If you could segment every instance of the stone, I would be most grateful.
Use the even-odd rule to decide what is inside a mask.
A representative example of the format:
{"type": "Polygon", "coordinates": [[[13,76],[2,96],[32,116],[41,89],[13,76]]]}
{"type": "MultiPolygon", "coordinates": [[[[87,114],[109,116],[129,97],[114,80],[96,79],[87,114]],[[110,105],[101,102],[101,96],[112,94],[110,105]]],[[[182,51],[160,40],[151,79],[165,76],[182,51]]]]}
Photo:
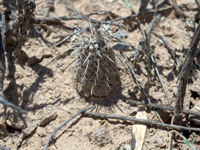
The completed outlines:
{"type": "Polygon", "coordinates": [[[6,112],[6,124],[11,127],[15,129],[23,129],[24,127],[24,123],[20,117],[18,115],[16,111],[10,108],[8,108],[6,112]]]}
{"type": "Polygon", "coordinates": [[[52,91],[56,88],[54,84],[50,83],[46,82],[48,83],[45,83],[45,86],[49,89],[47,90],[52,90],[52,91]]]}
{"type": "Polygon", "coordinates": [[[43,52],[44,51],[40,50],[36,53],[35,57],[39,60],[41,60],[43,57],[43,52]]]}
{"type": "Polygon", "coordinates": [[[41,137],[46,137],[47,135],[47,133],[45,129],[41,127],[38,127],[37,130],[37,134],[41,137]]]}
{"type": "Polygon", "coordinates": [[[125,144],[121,146],[119,150],[132,150],[131,147],[131,145],[129,144],[125,144]]]}
{"type": "Polygon", "coordinates": [[[111,137],[109,132],[106,128],[102,127],[98,129],[94,132],[93,132],[91,137],[92,141],[100,147],[102,147],[109,143],[112,143],[111,137]]]}
{"type": "Polygon", "coordinates": [[[39,62],[44,58],[48,57],[52,57],[52,54],[50,53],[46,53],[44,54],[43,50],[38,50],[38,51],[35,56],[32,57],[28,59],[26,63],[28,66],[32,65],[37,62],[39,62]]]}

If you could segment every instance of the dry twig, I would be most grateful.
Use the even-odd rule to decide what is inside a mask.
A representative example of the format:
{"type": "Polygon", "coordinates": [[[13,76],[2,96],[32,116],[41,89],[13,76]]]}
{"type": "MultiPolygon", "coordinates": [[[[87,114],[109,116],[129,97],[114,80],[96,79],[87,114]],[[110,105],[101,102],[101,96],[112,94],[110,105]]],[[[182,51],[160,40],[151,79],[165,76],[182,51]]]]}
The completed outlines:
{"type": "MultiPolygon", "coordinates": [[[[138,58],[139,56],[143,51],[144,47],[144,43],[147,41],[143,38],[142,39],[139,43],[136,51],[134,53],[133,51],[133,56],[132,56],[129,58],[134,57],[133,59],[134,63],[138,58]]],[[[146,31],[146,36],[149,36],[151,33],[153,28],[160,17],[162,15],[158,14],[157,14],[153,20],[152,20],[150,25],[146,31]]]]}
{"type": "MultiPolygon", "coordinates": [[[[174,111],[174,108],[167,106],[165,106],[157,104],[147,103],[130,100],[127,100],[127,103],[132,104],[141,105],[145,105],[143,106],[149,107],[161,109],[170,111],[174,111]]],[[[183,110],[184,115],[185,114],[188,114],[193,115],[200,116],[200,113],[188,110],[183,110]]]]}
{"type": "Polygon", "coordinates": [[[176,124],[180,124],[182,121],[182,117],[183,107],[185,92],[188,80],[188,78],[192,65],[192,64],[194,60],[195,55],[197,51],[197,47],[199,43],[200,39],[200,22],[195,32],[191,42],[190,45],[190,47],[187,53],[187,55],[184,62],[182,66],[182,69],[179,75],[179,81],[178,86],[177,99],[175,103],[174,118],[174,120],[176,124]]]}
{"type": "Polygon", "coordinates": [[[99,118],[108,119],[117,119],[127,121],[132,121],[144,124],[150,125],[161,126],[167,128],[179,130],[195,131],[199,132],[200,130],[200,128],[194,128],[181,126],[175,125],[173,125],[161,123],[156,122],[144,119],[133,118],[131,117],[122,116],[112,115],[101,113],[85,112],[84,113],[84,114],[90,116],[99,118]]]}
{"type": "Polygon", "coordinates": [[[86,111],[94,108],[94,106],[92,107],[88,107],[90,108],[83,109],[79,111],[74,115],[64,122],[57,128],[53,131],[48,139],[48,140],[43,149],[43,150],[47,150],[49,143],[51,139],[60,128],[61,128],[70,121],[80,114],[86,112],[86,111]]]}
{"type": "MultiPolygon", "coordinates": [[[[63,23],[62,19],[63,20],[83,20],[83,19],[89,22],[89,21],[93,23],[97,23],[101,24],[101,23],[105,24],[109,24],[119,26],[123,26],[122,23],[118,23],[109,21],[103,21],[102,19],[102,21],[91,19],[89,19],[90,16],[95,15],[100,15],[99,13],[105,12],[104,13],[106,12],[103,11],[97,11],[90,13],[86,15],[76,16],[62,16],[58,18],[60,19],[53,17],[55,18],[44,17],[46,18],[37,18],[35,17],[31,18],[31,21],[35,23],[41,23],[41,22],[49,24],[47,23],[63,23]]],[[[108,13],[113,15],[117,17],[118,15],[115,14],[111,12],[108,12],[108,13]]]]}
{"type": "Polygon", "coordinates": [[[167,48],[169,52],[172,56],[176,62],[178,69],[179,72],[180,70],[180,66],[179,62],[178,57],[171,47],[169,43],[164,39],[164,37],[157,33],[158,32],[153,31],[154,35],[155,35],[161,39],[164,43],[166,48],[167,48]]]}
{"type": "Polygon", "coordinates": [[[169,132],[173,132],[177,134],[181,137],[188,142],[189,146],[194,150],[196,150],[193,146],[182,134],[175,130],[173,130],[169,132]]]}
{"type": "Polygon", "coordinates": [[[5,147],[0,145],[0,150],[9,150],[9,149],[5,147]]]}
{"type": "Polygon", "coordinates": [[[8,106],[18,111],[18,113],[22,113],[26,114],[27,112],[19,107],[11,103],[6,100],[5,101],[5,97],[4,99],[3,97],[0,93],[0,103],[1,103],[6,106],[8,106]]]}
{"type": "MultiPolygon", "coordinates": [[[[89,17],[92,15],[100,15],[99,13],[106,12],[104,11],[97,11],[90,13],[86,15],[78,16],[64,16],[58,17],[61,19],[53,18],[46,17],[40,18],[32,17],[31,20],[31,22],[38,23],[46,23],[48,24],[53,23],[51,24],[58,23],[62,23],[62,21],[60,20],[82,20],[82,18],[88,21],[89,23],[89,17]]],[[[158,9],[159,10],[152,10],[145,12],[141,12],[137,14],[133,14],[129,16],[125,17],[118,18],[111,21],[102,21],[90,19],[91,22],[96,23],[102,23],[116,25],[118,26],[123,24],[116,23],[112,21],[123,21],[129,19],[135,19],[136,17],[140,18],[144,17],[148,15],[154,15],[156,13],[162,13],[173,10],[174,7],[172,5],[171,7],[158,9]]],[[[114,15],[115,17],[119,17],[118,15],[113,13],[114,12],[108,11],[108,14],[114,15]]],[[[179,8],[185,7],[186,6],[190,4],[189,2],[188,4],[184,4],[179,6],[179,8]]]]}
{"type": "Polygon", "coordinates": [[[14,145],[12,149],[17,150],[19,146],[20,146],[23,141],[24,138],[32,134],[38,127],[39,126],[44,125],[50,122],[51,121],[56,119],[57,115],[56,113],[52,113],[52,114],[47,115],[42,118],[38,120],[33,122],[30,126],[23,130],[21,135],[19,136],[17,141],[14,145]]]}
{"type": "Polygon", "coordinates": [[[1,30],[0,41],[0,90],[1,94],[3,90],[3,84],[5,73],[5,58],[4,54],[5,50],[5,36],[6,28],[5,15],[2,15],[0,14],[2,18],[1,23],[0,21],[1,25],[0,30],[1,30]]]}
{"type": "MultiPolygon", "coordinates": [[[[156,71],[158,77],[160,81],[166,96],[168,100],[169,105],[170,104],[170,100],[166,90],[163,83],[158,70],[156,64],[156,63],[152,55],[150,54],[149,53],[148,60],[148,70],[150,67],[150,59],[149,61],[150,57],[152,62],[153,62],[153,65],[156,71]]],[[[147,42],[147,38],[149,39],[150,36],[149,34],[148,38],[146,35],[141,26],[139,20],[138,21],[139,27],[143,36],[143,39],[146,41],[147,51],[150,51],[150,47],[149,40],[148,41],[147,42]]],[[[150,81],[149,72],[148,74],[148,82],[150,82],[149,79],[150,81]]]]}
{"type": "Polygon", "coordinates": [[[186,14],[180,9],[178,5],[176,0],[172,0],[174,8],[174,9],[178,16],[179,15],[180,17],[193,18],[194,18],[194,16],[186,14]]]}
{"type": "Polygon", "coordinates": [[[199,9],[200,12],[200,5],[199,0],[195,0],[196,3],[199,9]]]}
{"type": "Polygon", "coordinates": [[[35,7],[35,0],[18,0],[18,15],[15,16],[18,16],[15,20],[13,25],[11,29],[10,29],[8,33],[7,44],[11,42],[13,43],[11,44],[15,46],[15,50],[14,51],[17,56],[20,56],[21,52],[21,48],[24,42],[26,34],[27,34],[28,27],[30,22],[30,19],[34,11],[35,7]],[[11,39],[15,39],[16,40],[11,40],[11,39]]]}

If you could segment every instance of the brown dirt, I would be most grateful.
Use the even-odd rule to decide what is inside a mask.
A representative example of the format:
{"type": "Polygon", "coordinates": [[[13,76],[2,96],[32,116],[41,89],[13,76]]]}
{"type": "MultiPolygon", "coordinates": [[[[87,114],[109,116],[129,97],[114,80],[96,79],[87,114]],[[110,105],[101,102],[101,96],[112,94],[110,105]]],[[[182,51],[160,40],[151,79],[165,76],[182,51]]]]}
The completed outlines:
{"type": "MultiPolygon", "coordinates": [[[[11,60],[7,56],[7,68],[5,82],[5,96],[12,102],[20,106],[29,113],[18,117],[17,124],[22,124],[24,129],[29,126],[41,117],[53,112],[59,114],[56,119],[45,125],[38,127],[35,132],[24,139],[19,150],[39,150],[43,148],[49,136],[61,123],[65,121],[77,112],[77,108],[83,109],[92,105],[96,106],[94,112],[98,112],[112,114],[134,117],[139,109],[137,106],[127,104],[126,100],[130,99],[138,101],[145,101],[137,85],[129,72],[124,69],[120,69],[121,88],[107,99],[103,100],[92,101],[81,97],[77,92],[74,86],[73,71],[68,68],[66,68],[73,59],[67,56],[59,59],[45,68],[45,65],[70,46],[65,44],[56,48],[51,48],[59,39],[54,37],[60,35],[66,36],[73,32],[70,26],[66,25],[57,25],[35,24],[31,23],[25,43],[22,50],[26,57],[13,65],[9,66],[11,60]],[[48,56],[28,66],[33,56],[40,57],[40,55],[48,56]]],[[[49,150],[69,150],[82,149],[89,150],[96,149],[106,150],[119,148],[121,144],[130,142],[131,138],[131,132],[134,122],[126,122],[115,120],[106,120],[96,119],[89,117],[81,117],[79,116],[70,122],[57,132],[49,146],[49,150]],[[96,137],[99,131],[100,136],[105,136],[105,138],[100,137],[98,143],[96,137]],[[106,131],[103,135],[101,130],[106,131]]],[[[192,35],[194,34],[194,25],[197,26],[197,23],[190,19],[179,18],[175,16],[174,11],[169,11],[164,14],[159,22],[153,29],[158,33],[164,36],[178,56],[182,63],[184,60],[184,53],[188,50],[192,35]]],[[[172,106],[174,106],[177,89],[177,77],[178,73],[176,68],[173,68],[175,62],[167,50],[157,37],[152,34],[150,42],[162,80],[169,96],[172,100],[172,106]]],[[[169,142],[169,130],[159,127],[152,127],[148,126],[143,147],[144,150],[152,150],[167,149],[169,142]]],[[[194,64],[189,79],[189,84],[186,90],[184,109],[191,109],[195,111],[194,107],[200,100],[200,95],[198,95],[200,88],[200,72],[194,64]]],[[[163,90],[154,70],[152,66],[151,75],[151,87],[149,91],[150,98],[154,98],[153,103],[167,105],[168,103],[163,90]]],[[[131,21],[130,19],[125,22],[127,29],[127,42],[136,48],[142,36],[136,21],[131,21]]],[[[104,0],[103,5],[107,11],[111,11],[121,17],[129,16],[131,13],[130,9],[125,7],[125,3],[121,0],[117,0],[112,3],[104,0]]],[[[102,9],[96,1],[92,0],[76,0],[74,4],[75,9],[81,14],[87,14],[94,11],[102,9]]],[[[15,129],[7,125],[7,129],[9,134],[0,140],[0,145],[4,146],[12,150],[13,146],[22,132],[22,129],[15,129]]],[[[55,9],[52,13],[57,16],[67,16],[74,14],[71,5],[71,1],[65,0],[56,0],[54,5],[55,9]]],[[[145,89],[146,86],[148,73],[145,69],[148,57],[144,56],[141,61],[136,63],[134,67],[137,76],[145,89]]],[[[190,141],[195,140],[194,148],[200,148],[200,137],[199,133],[191,132],[182,132],[190,141]]],[[[44,10],[46,6],[45,0],[36,0],[36,17],[44,17],[44,10]]],[[[174,143],[174,149],[186,150],[191,149],[178,138],[174,143]]],[[[153,18],[148,16],[140,20],[142,24],[142,28],[146,29],[153,18]]],[[[148,120],[158,121],[153,111],[146,108],[148,120]]],[[[165,123],[170,123],[169,113],[158,112],[165,123]]],[[[138,13],[140,2],[137,0],[130,3],[135,13],[138,13]]],[[[188,121],[188,117],[189,116],[185,116],[183,121],[187,121],[187,126],[200,127],[194,120],[188,121]]],[[[191,4],[192,10],[183,9],[186,13],[193,14],[197,14],[197,5],[191,4]]],[[[75,20],[66,22],[77,26],[80,21],[75,20]]],[[[178,4],[188,3],[191,0],[179,0],[178,4]]],[[[154,9],[153,3],[149,3],[147,9],[154,9]]],[[[167,3],[158,7],[159,8],[169,7],[167,3]]],[[[14,121],[8,115],[8,120],[14,121]]],[[[130,56],[130,51],[125,53],[130,56]]],[[[159,4],[164,2],[160,0],[159,4]]]]}

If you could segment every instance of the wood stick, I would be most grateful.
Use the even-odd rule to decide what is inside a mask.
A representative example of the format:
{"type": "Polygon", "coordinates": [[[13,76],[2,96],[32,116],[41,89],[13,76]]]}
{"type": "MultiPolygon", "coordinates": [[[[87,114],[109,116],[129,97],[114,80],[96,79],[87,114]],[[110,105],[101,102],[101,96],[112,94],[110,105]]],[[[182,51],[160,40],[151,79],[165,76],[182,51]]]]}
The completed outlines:
{"type": "Polygon", "coordinates": [[[6,100],[5,101],[5,97],[4,99],[3,97],[0,93],[0,103],[1,103],[6,106],[8,106],[18,111],[18,113],[22,113],[26,114],[27,112],[19,107],[11,103],[6,100]]]}
{"type": "Polygon", "coordinates": [[[83,109],[79,111],[74,115],[64,122],[57,128],[52,132],[48,139],[48,140],[45,145],[43,149],[43,150],[47,150],[49,143],[51,139],[60,128],[61,128],[70,121],[80,114],[86,112],[86,111],[94,108],[94,106],[92,107],[88,107],[90,108],[83,109]]]}
{"type": "Polygon", "coordinates": [[[185,92],[188,80],[188,78],[192,65],[192,64],[194,60],[195,55],[197,51],[197,47],[199,43],[200,39],[200,22],[194,34],[190,44],[190,49],[187,51],[187,55],[184,62],[182,66],[182,69],[179,75],[178,89],[176,102],[175,103],[175,107],[174,114],[175,118],[174,120],[176,124],[180,124],[182,121],[183,104],[184,102],[185,92]]]}
{"type": "Polygon", "coordinates": [[[192,18],[194,18],[195,16],[190,15],[186,14],[181,10],[177,4],[177,1],[176,0],[172,0],[175,12],[177,12],[175,13],[181,17],[192,18]]]}
{"type": "Polygon", "coordinates": [[[19,136],[17,142],[13,145],[12,150],[18,150],[18,148],[21,144],[23,142],[24,138],[31,135],[39,126],[43,125],[43,126],[50,122],[51,121],[56,119],[57,115],[56,113],[52,113],[47,115],[46,115],[40,119],[35,121],[29,126],[22,131],[22,132],[19,136]]]}
{"type": "Polygon", "coordinates": [[[9,150],[9,149],[5,147],[0,145],[0,150],[9,150]]]}
{"type": "Polygon", "coordinates": [[[163,88],[165,94],[168,100],[168,104],[172,103],[171,102],[171,100],[170,100],[167,92],[161,78],[158,70],[157,67],[156,63],[152,55],[151,54],[151,59],[153,63],[153,65],[156,71],[158,77],[163,88]]]}
{"type": "MultiPolygon", "coordinates": [[[[149,53],[148,60],[148,70],[150,67],[150,57],[152,62],[153,62],[153,65],[156,71],[158,77],[163,88],[168,101],[168,104],[170,104],[170,100],[164,85],[161,78],[158,70],[157,67],[156,63],[152,55],[150,54],[149,53]]],[[[146,42],[147,50],[150,51],[150,47],[149,40],[147,42],[147,39],[149,39],[150,34],[147,38],[147,32],[146,35],[142,28],[140,24],[140,23],[138,18],[138,24],[144,39],[146,42]]],[[[150,81],[149,72],[148,75],[148,84],[150,81]]]]}
{"type": "Polygon", "coordinates": [[[176,62],[178,69],[179,72],[180,70],[180,64],[178,58],[178,57],[171,47],[169,43],[164,39],[164,37],[157,33],[158,32],[153,31],[154,35],[155,35],[161,39],[164,43],[166,48],[167,48],[169,52],[172,56],[176,62]]]}
{"type": "MultiPolygon", "coordinates": [[[[164,13],[168,11],[172,11],[174,7],[172,6],[171,6],[167,8],[163,8],[156,10],[152,10],[145,12],[141,12],[137,14],[135,14],[128,16],[115,19],[114,18],[112,22],[112,23],[109,21],[105,21],[93,20],[89,19],[90,16],[96,14],[96,15],[100,15],[99,13],[106,12],[102,11],[98,11],[94,12],[84,15],[81,16],[82,18],[81,18],[77,16],[64,16],[58,17],[62,20],[83,20],[81,19],[83,18],[88,21],[88,22],[90,21],[94,23],[103,23],[116,25],[118,26],[123,24],[113,24],[114,23],[113,21],[122,21],[128,19],[135,19],[136,17],[140,18],[144,17],[148,15],[154,15],[156,13],[164,13]]],[[[57,23],[61,23],[63,22],[55,18],[43,17],[39,18],[33,17],[31,18],[31,22],[38,23],[36,24],[43,22],[48,24],[53,23],[51,24],[57,23]]],[[[114,12],[109,11],[107,12],[113,16],[118,17],[119,17],[118,15],[113,13],[114,12]]],[[[181,8],[186,6],[192,3],[187,3],[189,4],[183,4],[178,7],[181,8]]]]}
{"type": "Polygon", "coordinates": [[[189,146],[194,150],[196,150],[190,142],[179,132],[175,130],[173,130],[169,132],[173,132],[177,134],[188,142],[189,146]]]}
{"type": "MultiPolygon", "coordinates": [[[[143,105],[147,107],[149,107],[161,109],[170,111],[174,111],[174,108],[167,106],[165,106],[157,104],[147,103],[130,100],[125,101],[129,104],[143,105]]],[[[200,116],[200,113],[188,110],[183,110],[184,115],[185,114],[188,114],[193,115],[200,116]]]]}
{"type": "Polygon", "coordinates": [[[144,124],[148,125],[152,125],[159,126],[172,129],[180,130],[195,131],[199,132],[200,130],[200,128],[194,128],[181,126],[175,125],[173,125],[161,123],[156,122],[144,119],[133,118],[131,117],[122,116],[112,115],[101,113],[87,112],[82,113],[85,114],[85,115],[99,118],[108,119],[116,119],[126,121],[131,121],[144,124]]]}
{"type": "MultiPolygon", "coordinates": [[[[144,44],[146,41],[143,37],[142,39],[139,43],[136,51],[131,53],[133,53],[133,56],[130,57],[131,59],[133,57],[133,62],[134,64],[141,53],[142,53],[144,48],[143,49],[144,45],[144,44]]],[[[152,30],[155,25],[157,21],[160,17],[162,15],[158,14],[157,14],[153,20],[152,20],[150,25],[146,31],[146,32],[147,37],[150,33],[151,35],[152,30]]]]}
{"type": "Polygon", "coordinates": [[[3,91],[3,84],[5,73],[5,58],[4,54],[5,50],[5,36],[6,28],[5,15],[2,15],[0,14],[2,18],[1,22],[1,26],[2,24],[0,31],[1,29],[0,42],[0,93],[4,92],[3,91]]]}

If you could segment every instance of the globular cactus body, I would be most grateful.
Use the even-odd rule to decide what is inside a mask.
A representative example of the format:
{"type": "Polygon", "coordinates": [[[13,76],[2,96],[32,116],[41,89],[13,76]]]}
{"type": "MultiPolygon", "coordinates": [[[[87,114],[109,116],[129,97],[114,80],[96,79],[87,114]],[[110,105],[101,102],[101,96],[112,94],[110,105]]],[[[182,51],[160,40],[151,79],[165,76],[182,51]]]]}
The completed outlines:
{"type": "Polygon", "coordinates": [[[118,72],[118,70],[115,59],[114,52],[111,46],[109,46],[108,38],[105,38],[106,31],[102,32],[100,29],[94,28],[94,32],[92,29],[88,32],[86,37],[83,37],[83,39],[82,43],[78,46],[79,51],[78,60],[76,66],[76,88],[79,93],[85,97],[91,97],[94,99],[103,98],[107,97],[113,92],[120,87],[120,82],[118,72]]]}

